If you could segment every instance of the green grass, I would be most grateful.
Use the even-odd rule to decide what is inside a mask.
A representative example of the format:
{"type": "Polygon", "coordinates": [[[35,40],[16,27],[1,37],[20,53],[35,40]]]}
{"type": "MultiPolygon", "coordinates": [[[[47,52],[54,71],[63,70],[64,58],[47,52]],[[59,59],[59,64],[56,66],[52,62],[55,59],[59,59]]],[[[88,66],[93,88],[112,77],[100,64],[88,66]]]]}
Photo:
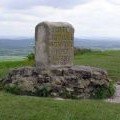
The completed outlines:
{"type": "Polygon", "coordinates": [[[97,67],[102,68],[108,71],[109,76],[112,80],[116,81],[120,80],[120,51],[107,51],[101,52],[97,51],[99,52],[91,52],[83,54],[77,54],[75,57],[74,63],[76,64],[85,65],[97,67]]]}
{"type": "Polygon", "coordinates": [[[32,61],[22,60],[20,61],[0,61],[0,78],[4,77],[9,71],[10,69],[15,68],[27,66],[30,66],[33,62],[32,61]]]}
{"type": "MultiPolygon", "coordinates": [[[[25,96],[19,96],[10,94],[3,91],[1,91],[0,94],[0,120],[120,120],[120,104],[108,103],[104,101],[96,100],[66,100],[60,101],[54,100],[51,98],[45,98],[25,96]]],[[[75,57],[74,63],[77,64],[84,65],[88,65],[103,68],[107,70],[109,74],[109,75],[114,81],[119,80],[120,80],[120,51],[106,51],[104,52],[93,52],[81,54],[77,54],[75,57]]],[[[8,71],[8,69],[26,66],[31,66],[32,62],[25,60],[21,60],[23,61],[8,61],[0,62],[0,77],[3,77],[8,71]]]]}
{"type": "Polygon", "coordinates": [[[27,96],[17,96],[2,92],[0,92],[0,119],[3,120],[120,120],[120,113],[119,115],[120,109],[120,104],[115,104],[107,103],[102,101],[88,100],[67,100],[59,101],[48,98],[31,97],[27,96]]]}

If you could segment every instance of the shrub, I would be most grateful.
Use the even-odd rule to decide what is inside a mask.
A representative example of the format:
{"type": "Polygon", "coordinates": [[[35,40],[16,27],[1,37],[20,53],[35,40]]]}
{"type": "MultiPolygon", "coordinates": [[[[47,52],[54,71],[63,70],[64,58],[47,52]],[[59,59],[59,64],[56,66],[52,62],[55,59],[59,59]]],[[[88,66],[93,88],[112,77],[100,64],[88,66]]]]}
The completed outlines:
{"type": "Polygon", "coordinates": [[[9,84],[11,85],[7,85],[4,87],[5,91],[15,94],[20,95],[21,93],[20,87],[19,89],[18,86],[17,86],[13,84],[9,84]]]}
{"type": "Polygon", "coordinates": [[[35,56],[34,53],[31,53],[27,55],[27,59],[30,61],[34,60],[33,61],[35,60],[35,56]]]}
{"type": "Polygon", "coordinates": [[[3,90],[4,86],[2,82],[2,79],[0,79],[0,90],[3,90]]]}
{"type": "Polygon", "coordinates": [[[37,89],[35,93],[36,96],[44,97],[48,97],[49,96],[51,91],[51,87],[48,85],[44,85],[38,88],[37,89]]]}
{"type": "Polygon", "coordinates": [[[93,98],[100,99],[108,98],[113,96],[115,92],[115,87],[112,81],[111,83],[110,81],[109,86],[103,86],[105,85],[97,87],[96,93],[93,97],[93,98]]]}
{"type": "Polygon", "coordinates": [[[89,53],[93,51],[91,49],[79,48],[74,48],[74,55],[80,54],[89,53]]]}
{"type": "Polygon", "coordinates": [[[4,89],[3,88],[3,85],[0,81],[0,90],[4,89]]]}

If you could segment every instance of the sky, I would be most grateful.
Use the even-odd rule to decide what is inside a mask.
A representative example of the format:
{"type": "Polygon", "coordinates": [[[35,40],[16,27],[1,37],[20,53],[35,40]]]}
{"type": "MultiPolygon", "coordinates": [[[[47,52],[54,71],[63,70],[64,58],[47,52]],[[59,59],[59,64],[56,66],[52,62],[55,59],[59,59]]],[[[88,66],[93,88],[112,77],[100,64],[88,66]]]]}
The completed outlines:
{"type": "Polygon", "coordinates": [[[84,37],[82,38],[89,37],[103,37],[120,38],[120,0],[0,0],[0,35],[1,37],[10,36],[21,36],[32,37],[34,36],[35,26],[42,21],[67,22],[71,23],[74,26],[75,30],[75,37],[84,37]]]}

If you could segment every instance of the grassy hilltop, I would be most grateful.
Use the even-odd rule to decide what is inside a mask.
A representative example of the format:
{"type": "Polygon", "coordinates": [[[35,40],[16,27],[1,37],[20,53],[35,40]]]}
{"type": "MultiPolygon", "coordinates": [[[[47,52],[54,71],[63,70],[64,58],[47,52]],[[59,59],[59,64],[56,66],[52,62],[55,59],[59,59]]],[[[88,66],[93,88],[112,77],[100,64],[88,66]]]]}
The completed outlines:
{"type": "MultiPolygon", "coordinates": [[[[0,119],[3,120],[8,120],[6,119],[13,120],[120,120],[120,113],[119,115],[120,108],[120,104],[107,103],[101,100],[66,100],[60,101],[54,100],[50,98],[45,98],[26,96],[18,96],[9,94],[2,91],[0,91],[0,119]]],[[[116,81],[120,80],[120,51],[113,51],[95,52],[87,51],[89,52],[77,53],[75,56],[74,63],[77,64],[84,65],[88,65],[96,67],[99,67],[107,70],[109,74],[109,76],[112,80],[116,81]]],[[[14,61],[5,61],[1,60],[0,63],[0,77],[1,77],[5,76],[8,71],[9,68],[15,68],[24,66],[28,66],[34,63],[31,61],[26,60],[14,61]]]]}
{"type": "MultiPolygon", "coordinates": [[[[98,51],[88,51],[90,50],[87,51],[77,52],[76,56],[75,54],[74,64],[85,65],[97,67],[102,68],[108,71],[109,75],[109,76],[112,80],[116,81],[120,80],[120,50],[116,51],[102,51],[104,52],[98,51]]],[[[0,77],[2,77],[7,73],[10,68],[22,67],[23,66],[28,66],[32,64],[33,64],[33,62],[26,60],[19,60],[19,58],[14,58],[14,57],[12,58],[16,60],[9,59],[11,60],[10,62],[8,58],[7,62],[5,58],[5,61],[4,59],[0,59],[0,77]]]]}

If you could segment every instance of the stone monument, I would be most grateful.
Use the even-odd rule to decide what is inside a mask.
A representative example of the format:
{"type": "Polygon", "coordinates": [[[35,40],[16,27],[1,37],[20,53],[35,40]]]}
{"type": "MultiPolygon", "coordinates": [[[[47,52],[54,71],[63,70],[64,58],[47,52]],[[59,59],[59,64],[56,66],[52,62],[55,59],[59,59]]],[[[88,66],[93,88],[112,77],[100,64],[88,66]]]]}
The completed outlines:
{"type": "Polygon", "coordinates": [[[60,22],[42,22],[36,26],[35,39],[35,50],[36,67],[26,67],[14,69],[9,72],[8,76],[1,80],[3,85],[5,86],[4,88],[10,92],[17,94],[24,95],[33,95],[47,97],[47,96],[56,97],[80,99],[81,98],[99,98],[103,96],[108,97],[112,96],[114,92],[111,86],[111,84],[106,71],[101,69],[88,66],[73,65],[73,56],[74,58],[73,48],[74,30],[72,26],[68,23],[60,22]]]}
{"type": "Polygon", "coordinates": [[[38,24],[35,29],[35,55],[36,65],[37,67],[46,68],[53,66],[71,66],[73,63],[73,59],[74,55],[73,48],[74,30],[74,29],[71,24],[63,22],[43,22],[39,24],[38,24]]]}

